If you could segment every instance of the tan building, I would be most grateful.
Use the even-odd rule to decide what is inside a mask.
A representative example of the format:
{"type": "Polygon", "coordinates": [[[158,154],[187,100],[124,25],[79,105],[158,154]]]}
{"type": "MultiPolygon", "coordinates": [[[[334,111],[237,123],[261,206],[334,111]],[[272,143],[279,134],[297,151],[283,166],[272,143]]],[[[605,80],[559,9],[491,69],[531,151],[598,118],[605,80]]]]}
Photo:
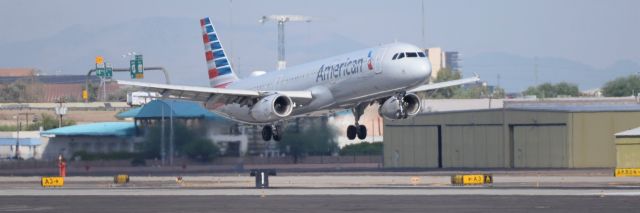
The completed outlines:
{"type": "Polygon", "coordinates": [[[445,55],[443,50],[439,47],[433,47],[435,48],[431,48],[425,49],[425,53],[427,54],[429,61],[431,65],[432,71],[430,79],[430,83],[431,82],[437,78],[438,73],[441,69],[445,67],[445,55]]]}
{"type": "Polygon", "coordinates": [[[616,166],[616,155],[614,139],[614,133],[640,126],[640,104],[628,104],[608,105],[600,103],[593,105],[567,105],[546,103],[542,106],[522,105],[515,107],[492,109],[424,113],[411,119],[385,122],[384,149],[384,167],[456,168],[612,168],[616,166]]]}
{"type": "Polygon", "coordinates": [[[640,168],[640,127],[638,128],[632,129],[615,134],[616,160],[616,168],[622,169],[629,168],[640,168]]]}

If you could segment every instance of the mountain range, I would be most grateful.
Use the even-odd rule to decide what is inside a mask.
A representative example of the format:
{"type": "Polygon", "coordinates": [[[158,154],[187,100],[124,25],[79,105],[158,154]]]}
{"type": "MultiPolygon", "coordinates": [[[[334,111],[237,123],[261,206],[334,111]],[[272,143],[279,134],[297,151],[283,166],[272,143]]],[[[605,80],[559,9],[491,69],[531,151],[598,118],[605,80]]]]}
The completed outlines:
{"type": "MultiPolygon", "coordinates": [[[[140,19],[105,27],[74,25],[50,36],[23,42],[0,42],[0,67],[26,67],[39,69],[46,74],[85,74],[89,69],[94,68],[94,56],[102,56],[115,67],[128,67],[128,57],[124,54],[134,51],[144,55],[145,66],[165,66],[170,73],[172,83],[207,86],[205,57],[204,56],[199,22],[186,18],[161,17],[140,19]]],[[[464,75],[479,74],[482,79],[493,85],[498,84],[509,92],[519,92],[536,83],[550,82],[554,83],[564,81],[577,84],[584,90],[600,87],[607,81],[620,77],[640,72],[640,66],[637,62],[629,60],[621,60],[605,68],[596,68],[580,62],[563,58],[541,56],[536,58],[501,52],[487,52],[466,57],[462,51],[461,64],[464,75]]],[[[276,26],[232,26],[221,24],[216,27],[234,67],[241,77],[249,75],[253,70],[273,70],[276,64],[276,26]]],[[[329,32],[322,34],[293,31],[287,34],[286,41],[288,66],[371,46],[335,32],[329,32]]],[[[160,73],[145,74],[145,81],[158,82],[165,81],[160,73]]],[[[117,79],[126,79],[128,74],[115,74],[117,79]]]]}

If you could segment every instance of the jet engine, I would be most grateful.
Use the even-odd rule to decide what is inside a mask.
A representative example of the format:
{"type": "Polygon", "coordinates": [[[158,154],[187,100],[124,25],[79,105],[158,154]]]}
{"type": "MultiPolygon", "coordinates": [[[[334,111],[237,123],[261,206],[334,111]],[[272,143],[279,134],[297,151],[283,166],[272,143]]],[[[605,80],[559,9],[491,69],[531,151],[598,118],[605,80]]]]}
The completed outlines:
{"type": "Polygon", "coordinates": [[[293,103],[291,99],[287,96],[278,94],[274,94],[265,97],[261,99],[251,108],[250,112],[252,117],[258,121],[263,122],[269,122],[278,120],[291,114],[293,107],[293,103]]]}
{"type": "Polygon", "coordinates": [[[413,94],[407,94],[403,96],[393,96],[389,98],[380,105],[379,112],[380,115],[388,119],[394,120],[399,119],[405,119],[411,116],[415,115],[419,112],[421,107],[421,103],[420,99],[417,95],[413,94]]]}

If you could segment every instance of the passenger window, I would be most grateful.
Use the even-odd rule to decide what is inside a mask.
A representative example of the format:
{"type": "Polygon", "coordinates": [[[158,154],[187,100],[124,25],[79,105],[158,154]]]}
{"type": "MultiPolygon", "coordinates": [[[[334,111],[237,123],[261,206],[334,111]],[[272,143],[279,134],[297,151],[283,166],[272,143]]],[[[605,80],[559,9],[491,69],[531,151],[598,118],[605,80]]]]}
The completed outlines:
{"type": "Polygon", "coordinates": [[[400,53],[397,58],[398,59],[404,58],[405,54],[404,53],[400,53]]]}
{"type": "Polygon", "coordinates": [[[407,52],[406,55],[408,57],[417,57],[417,53],[415,52],[407,52]]]}
{"type": "Polygon", "coordinates": [[[397,53],[393,55],[392,60],[396,60],[396,59],[398,55],[398,53],[397,53]]]}
{"type": "Polygon", "coordinates": [[[419,57],[423,57],[422,58],[426,57],[426,56],[424,52],[418,52],[419,57]]]}

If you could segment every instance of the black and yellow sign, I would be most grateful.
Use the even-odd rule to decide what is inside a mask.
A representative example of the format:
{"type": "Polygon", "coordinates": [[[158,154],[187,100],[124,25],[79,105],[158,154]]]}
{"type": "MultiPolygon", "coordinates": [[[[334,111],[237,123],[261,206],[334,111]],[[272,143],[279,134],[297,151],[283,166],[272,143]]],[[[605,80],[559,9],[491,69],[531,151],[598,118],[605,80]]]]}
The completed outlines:
{"type": "Polygon", "coordinates": [[[62,187],[64,184],[64,178],[62,177],[42,177],[41,181],[41,185],[44,187],[62,187]]]}
{"type": "Polygon", "coordinates": [[[488,184],[493,183],[493,178],[491,174],[471,174],[467,175],[453,175],[451,178],[451,183],[457,185],[471,185],[488,184]]]}
{"type": "Polygon", "coordinates": [[[126,174],[121,174],[114,176],[114,183],[117,184],[125,184],[129,182],[129,176],[126,174]]]}
{"type": "Polygon", "coordinates": [[[640,168],[616,168],[614,174],[615,177],[639,177],[640,175],[640,168]]]}

